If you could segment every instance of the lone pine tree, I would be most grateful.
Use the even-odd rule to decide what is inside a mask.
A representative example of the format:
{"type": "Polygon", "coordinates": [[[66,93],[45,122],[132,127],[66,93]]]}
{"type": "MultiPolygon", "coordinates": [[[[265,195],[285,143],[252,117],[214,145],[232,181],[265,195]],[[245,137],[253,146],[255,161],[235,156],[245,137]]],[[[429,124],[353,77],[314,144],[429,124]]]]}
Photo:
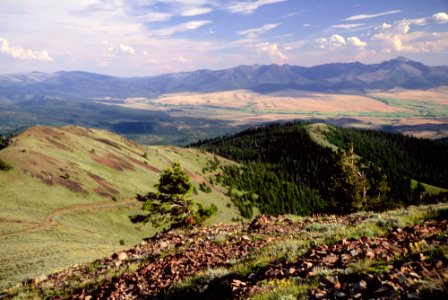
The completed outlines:
{"type": "Polygon", "coordinates": [[[200,204],[195,202],[190,196],[193,186],[188,175],[178,162],[174,162],[172,166],[164,170],[159,178],[159,182],[156,186],[158,190],[157,192],[150,192],[143,196],[137,193],[136,199],[144,203],[142,209],[147,214],[141,214],[129,217],[133,223],[145,223],[150,222],[157,227],[170,224],[173,227],[191,227],[197,225],[201,225],[217,211],[217,207],[212,204],[209,208],[205,208],[200,204]]]}

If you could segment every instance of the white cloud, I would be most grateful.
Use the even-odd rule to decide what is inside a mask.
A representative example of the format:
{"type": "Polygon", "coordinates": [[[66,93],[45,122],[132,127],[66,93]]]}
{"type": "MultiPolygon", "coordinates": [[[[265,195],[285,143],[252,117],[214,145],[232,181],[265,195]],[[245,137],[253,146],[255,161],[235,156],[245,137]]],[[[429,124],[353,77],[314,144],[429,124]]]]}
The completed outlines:
{"type": "Polygon", "coordinates": [[[276,61],[283,61],[288,60],[287,56],[281,52],[277,44],[271,43],[263,43],[256,45],[256,50],[258,54],[267,55],[272,61],[272,59],[276,61]]]}
{"type": "Polygon", "coordinates": [[[397,29],[400,33],[405,34],[409,32],[411,28],[411,25],[416,25],[420,26],[428,24],[427,23],[428,18],[418,18],[416,19],[404,19],[396,22],[396,31],[397,29]]]}
{"type": "Polygon", "coordinates": [[[431,21],[438,22],[443,22],[444,14],[437,13],[430,17],[411,19],[405,19],[397,21],[393,25],[387,26],[387,31],[381,31],[385,26],[375,28],[381,32],[373,35],[372,39],[375,43],[376,47],[383,52],[391,52],[426,53],[434,52],[435,53],[442,53],[448,49],[448,41],[444,40],[446,35],[434,33],[429,33],[425,31],[412,31],[412,26],[422,26],[431,21]]]}
{"type": "Polygon", "coordinates": [[[332,28],[343,29],[351,29],[359,27],[365,25],[364,23],[355,23],[353,24],[339,24],[331,26],[332,28]]]}
{"type": "Polygon", "coordinates": [[[304,27],[311,27],[311,24],[307,23],[301,25],[304,27]]]}
{"type": "Polygon", "coordinates": [[[184,56],[180,56],[176,59],[174,60],[182,63],[192,62],[191,61],[193,60],[183,57],[184,56]]]}
{"type": "Polygon", "coordinates": [[[444,12],[438,12],[440,13],[433,14],[431,18],[434,21],[438,23],[447,23],[448,21],[448,14],[444,12]]]}
{"type": "Polygon", "coordinates": [[[344,47],[349,45],[361,48],[367,47],[367,43],[359,38],[355,36],[351,36],[346,38],[338,34],[334,34],[328,38],[323,37],[323,38],[316,39],[315,41],[319,46],[319,48],[323,49],[344,47]]]}
{"type": "Polygon", "coordinates": [[[226,7],[227,10],[232,13],[236,13],[249,14],[253,12],[262,6],[270,4],[273,4],[288,1],[286,0],[257,0],[255,1],[243,2],[241,1],[235,2],[226,7]]]}
{"type": "Polygon", "coordinates": [[[314,41],[319,45],[319,48],[324,49],[326,49],[326,45],[328,44],[328,39],[326,38],[319,38],[314,41]]]}
{"type": "Polygon", "coordinates": [[[119,47],[120,47],[120,51],[124,54],[130,55],[134,55],[135,53],[134,49],[132,47],[122,44],[120,44],[119,47]]]}
{"type": "Polygon", "coordinates": [[[178,32],[182,32],[196,29],[211,23],[211,21],[205,20],[200,20],[196,21],[192,21],[184,23],[179,24],[174,26],[164,28],[156,30],[152,33],[157,36],[168,36],[178,32]]]}
{"type": "Polygon", "coordinates": [[[379,26],[378,26],[374,28],[378,30],[382,29],[381,30],[389,29],[393,26],[392,25],[387,23],[384,23],[379,26]]]}
{"type": "Polygon", "coordinates": [[[292,51],[301,48],[307,44],[308,44],[309,41],[305,40],[300,40],[295,42],[283,44],[282,47],[285,51],[292,51]]]}
{"type": "Polygon", "coordinates": [[[346,42],[343,36],[336,34],[335,34],[331,36],[328,41],[333,46],[340,47],[338,46],[343,46],[347,43],[346,42]]]}
{"type": "Polygon", "coordinates": [[[239,31],[236,33],[241,36],[245,36],[250,39],[252,39],[256,38],[260,35],[281,25],[281,23],[277,23],[273,24],[266,24],[261,27],[257,28],[250,29],[239,31]]]}
{"type": "Polygon", "coordinates": [[[13,58],[13,59],[30,60],[32,60],[53,61],[53,60],[47,51],[34,51],[29,49],[25,49],[20,46],[11,46],[7,40],[0,37],[0,52],[13,58]]]}
{"type": "Polygon", "coordinates": [[[328,47],[341,47],[346,45],[346,41],[344,37],[338,34],[334,34],[328,38],[324,38],[326,37],[316,39],[315,41],[319,46],[319,48],[324,49],[325,49],[328,47]]]}
{"type": "Polygon", "coordinates": [[[399,13],[402,11],[400,10],[390,10],[392,11],[388,11],[375,14],[362,14],[349,17],[344,19],[344,21],[354,21],[367,19],[374,18],[387,15],[399,13]]]}
{"type": "Polygon", "coordinates": [[[137,19],[142,22],[162,22],[170,20],[173,16],[174,15],[169,13],[153,12],[149,12],[149,13],[142,15],[138,16],[137,19]]]}
{"type": "Polygon", "coordinates": [[[367,45],[367,43],[363,41],[361,41],[358,37],[354,36],[347,38],[347,42],[354,46],[359,47],[366,47],[367,45]]]}
{"type": "Polygon", "coordinates": [[[181,13],[182,16],[194,16],[206,14],[211,12],[212,10],[211,8],[203,7],[196,7],[194,8],[190,8],[186,10],[181,13]]]}

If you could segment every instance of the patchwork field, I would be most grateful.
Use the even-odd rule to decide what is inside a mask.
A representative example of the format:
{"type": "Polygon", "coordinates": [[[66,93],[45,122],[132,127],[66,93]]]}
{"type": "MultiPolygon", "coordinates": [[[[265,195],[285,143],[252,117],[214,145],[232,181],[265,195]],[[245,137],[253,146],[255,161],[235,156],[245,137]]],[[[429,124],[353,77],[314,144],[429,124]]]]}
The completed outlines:
{"type": "Polygon", "coordinates": [[[122,106],[127,108],[164,111],[174,117],[188,116],[229,122],[234,125],[239,125],[286,120],[322,120],[341,125],[369,128],[382,128],[386,127],[390,130],[398,131],[414,135],[436,138],[448,135],[448,88],[443,87],[430,90],[394,90],[386,92],[370,92],[363,95],[322,93],[292,90],[287,90],[264,94],[248,90],[238,90],[198,94],[192,93],[166,94],[154,99],[139,98],[117,99],[96,99],[102,103],[122,106]]]}
{"type": "Polygon", "coordinates": [[[136,193],[144,194],[155,189],[154,185],[158,182],[159,172],[177,160],[188,172],[198,192],[193,198],[206,205],[213,203],[218,206],[218,213],[211,222],[229,222],[239,214],[218,186],[211,186],[211,193],[204,193],[197,187],[206,180],[202,170],[214,156],[192,149],[182,149],[174,147],[144,147],[118,136],[102,130],[93,130],[72,126],[59,128],[39,126],[29,129],[14,139],[12,144],[0,152],[0,158],[14,167],[8,171],[0,171],[0,240],[0,289],[25,279],[38,276],[107,255],[135,244],[154,233],[155,229],[149,225],[134,225],[129,220],[129,216],[140,212],[140,203],[134,200],[136,193]]]}

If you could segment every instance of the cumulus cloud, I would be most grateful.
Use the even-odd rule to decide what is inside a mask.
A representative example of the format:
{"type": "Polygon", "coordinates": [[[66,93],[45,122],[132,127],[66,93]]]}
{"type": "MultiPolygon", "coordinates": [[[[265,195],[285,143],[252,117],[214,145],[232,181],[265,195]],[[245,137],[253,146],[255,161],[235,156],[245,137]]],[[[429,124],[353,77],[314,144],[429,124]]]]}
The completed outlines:
{"type": "Polygon", "coordinates": [[[226,7],[227,10],[232,13],[237,13],[248,14],[252,13],[259,8],[265,5],[278,3],[288,1],[286,0],[258,0],[254,1],[247,1],[243,2],[241,1],[235,2],[226,7]]]}
{"type": "Polygon", "coordinates": [[[347,43],[346,42],[343,36],[336,34],[335,34],[331,36],[329,40],[329,43],[334,46],[343,46],[347,43]]]}
{"type": "Polygon", "coordinates": [[[367,45],[367,43],[363,41],[361,41],[358,37],[354,36],[347,38],[347,42],[352,45],[358,47],[366,47],[367,45]]]}
{"type": "Polygon", "coordinates": [[[359,38],[355,36],[351,36],[346,38],[338,34],[334,34],[328,38],[320,38],[314,41],[320,46],[318,47],[322,49],[331,48],[335,48],[349,46],[347,45],[358,47],[360,48],[367,47],[367,43],[359,38]]]}
{"type": "Polygon", "coordinates": [[[258,54],[264,55],[268,55],[270,59],[278,60],[283,61],[287,60],[288,58],[286,55],[281,52],[277,44],[271,43],[266,43],[268,42],[264,43],[263,43],[256,45],[256,50],[258,54]]]}
{"type": "Polygon", "coordinates": [[[448,21],[448,14],[444,12],[438,12],[440,13],[433,14],[431,18],[434,21],[438,23],[447,23],[448,21]]]}
{"type": "Polygon", "coordinates": [[[160,29],[153,32],[152,33],[157,36],[169,36],[178,32],[182,32],[196,29],[211,23],[211,21],[205,20],[199,20],[195,21],[192,21],[184,23],[183,23],[173,26],[160,29]]]}
{"type": "Polygon", "coordinates": [[[328,47],[339,47],[344,46],[346,45],[346,41],[344,37],[338,34],[334,34],[328,38],[324,38],[326,37],[316,39],[315,41],[319,46],[321,49],[325,49],[328,47]]]}
{"type": "Polygon", "coordinates": [[[121,53],[129,55],[133,55],[135,54],[135,50],[132,47],[122,44],[119,45],[121,53]]]}
{"type": "Polygon", "coordinates": [[[387,23],[384,23],[379,26],[375,27],[375,29],[380,30],[384,30],[389,29],[393,26],[392,25],[387,23]]]}
{"type": "Polygon", "coordinates": [[[389,10],[391,11],[387,11],[375,14],[361,14],[352,16],[345,19],[343,20],[346,21],[354,21],[367,19],[374,18],[387,15],[400,13],[402,11],[400,10],[389,10]]]}
{"type": "Polygon", "coordinates": [[[273,24],[266,24],[261,27],[257,28],[249,29],[241,31],[238,31],[237,34],[241,36],[245,36],[248,38],[252,39],[256,38],[260,35],[281,25],[280,23],[277,23],[273,24]]]}
{"type": "Polygon", "coordinates": [[[376,29],[380,31],[372,36],[372,40],[376,42],[377,47],[382,49],[382,52],[399,52],[422,53],[436,52],[441,53],[447,49],[448,42],[441,39],[439,34],[431,33],[424,31],[413,31],[411,30],[413,26],[422,26],[427,24],[432,21],[439,23],[443,23],[446,14],[442,13],[436,13],[430,17],[411,19],[403,19],[398,21],[391,25],[376,27],[376,29]]]}
{"type": "Polygon", "coordinates": [[[20,46],[11,46],[7,40],[0,37],[0,53],[2,53],[11,57],[14,59],[29,60],[33,60],[52,61],[53,59],[52,58],[47,51],[36,51],[28,49],[25,49],[20,46]]]}

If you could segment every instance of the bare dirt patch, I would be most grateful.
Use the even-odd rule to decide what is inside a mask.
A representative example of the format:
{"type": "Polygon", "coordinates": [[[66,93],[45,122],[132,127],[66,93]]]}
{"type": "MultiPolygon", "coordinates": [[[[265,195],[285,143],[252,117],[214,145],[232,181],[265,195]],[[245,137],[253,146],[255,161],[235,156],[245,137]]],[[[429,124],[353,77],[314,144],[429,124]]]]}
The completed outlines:
{"type": "Polygon", "coordinates": [[[132,157],[128,157],[128,161],[129,160],[150,171],[157,173],[161,173],[161,170],[153,166],[146,163],[140,161],[132,157]]]}
{"type": "Polygon", "coordinates": [[[122,158],[110,153],[103,157],[101,157],[93,153],[92,152],[91,157],[91,158],[98,163],[99,163],[113,169],[120,171],[122,171],[126,169],[130,170],[134,170],[134,166],[122,158]]]}
{"type": "Polygon", "coordinates": [[[13,219],[0,217],[0,223],[7,223],[24,224],[39,224],[36,222],[32,222],[24,220],[18,219],[13,219]]]}
{"type": "Polygon", "coordinates": [[[89,193],[83,188],[81,184],[75,181],[68,179],[67,179],[60,177],[56,177],[54,181],[58,184],[63,186],[75,193],[78,193],[84,195],[88,195],[89,193]]]}
{"type": "Polygon", "coordinates": [[[76,126],[65,126],[61,128],[66,132],[74,134],[80,136],[89,137],[93,137],[91,136],[95,133],[93,131],[87,128],[83,128],[76,126]]]}
{"type": "Polygon", "coordinates": [[[97,175],[89,172],[88,175],[100,186],[96,188],[95,187],[94,191],[101,196],[106,197],[110,197],[113,195],[118,195],[119,191],[112,187],[112,185],[105,179],[100,176],[97,175]]]}
{"type": "Polygon", "coordinates": [[[94,140],[95,140],[102,143],[113,147],[117,149],[121,150],[121,148],[118,144],[107,139],[101,138],[94,138],[94,140]]]}
{"type": "Polygon", "coordinates": [[[46,141],[50,143],[51,145],[57,149],[68,151],[70,151],[70,148],[63,144],[57,141],[53,138],[47,136],[46,139],[46,141]]]}
{"type": "Polygon", "coordinates": [[[27,131],[27,134],[30,136],[39,136],[43,135],[48,136],[60,135],[61,133],[58,129],[50,127],[44,126],[35,126],[31,128],[30,127],[27,131]]]}

